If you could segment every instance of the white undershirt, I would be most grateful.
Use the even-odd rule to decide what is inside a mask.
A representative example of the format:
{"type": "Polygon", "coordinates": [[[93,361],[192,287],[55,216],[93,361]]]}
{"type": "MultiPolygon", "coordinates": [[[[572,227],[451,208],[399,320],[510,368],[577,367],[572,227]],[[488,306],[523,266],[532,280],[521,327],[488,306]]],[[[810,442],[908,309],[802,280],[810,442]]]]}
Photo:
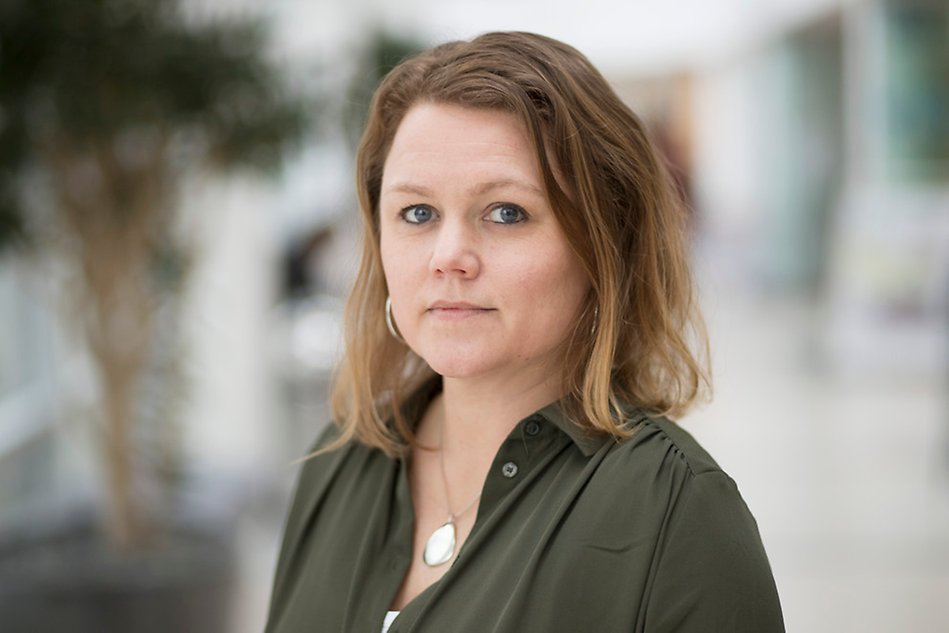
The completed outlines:
{"type": "Polygon", "coordinates": [[[385,617],[382,628],[382,633],[386,633],[394,620],[399,615],[400,611],[388,611],[385,617]]]}

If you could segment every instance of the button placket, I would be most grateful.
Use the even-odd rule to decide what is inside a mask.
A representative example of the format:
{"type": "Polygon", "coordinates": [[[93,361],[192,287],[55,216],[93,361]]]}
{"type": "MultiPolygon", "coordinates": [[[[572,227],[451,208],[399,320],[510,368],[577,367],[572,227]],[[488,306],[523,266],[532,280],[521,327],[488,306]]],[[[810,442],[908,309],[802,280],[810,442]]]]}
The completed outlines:
{"type": "Polygon", "coordinates": [[[544,425],[539,424],[540,429],[537,436],[529,437],[525,429],[531,418],[520,423],[511,433],[500,448],[492,464],[486,480],[479,506],[479,517],[489,515],[500,500],[518,487],[520,482],[531,472],[532,464],[538,454],[535,445],[544,435],[544,425]]]}

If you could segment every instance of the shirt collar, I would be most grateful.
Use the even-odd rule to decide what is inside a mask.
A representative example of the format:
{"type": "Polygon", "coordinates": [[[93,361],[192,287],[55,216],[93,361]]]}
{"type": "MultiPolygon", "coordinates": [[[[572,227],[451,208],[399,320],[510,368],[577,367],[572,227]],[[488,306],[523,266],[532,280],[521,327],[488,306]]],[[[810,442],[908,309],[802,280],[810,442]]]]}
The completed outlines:
{"type": "MultiPolygon", "coordinates": [[[[547,405],[529,417],[540,416],[549,422],[566,435],[580,450],[584,456],[589,457],[596,453],[604,444],[613,438],[609,434],[593,431],[576,422],[566,411],[562,401],[556,401],[547,405]]],[[[405,402],[403,410],[413,426],[419,422],[424,411],[434,396],[441,391],[441,377],[436,375],[424,382],[405,402]]]]}
{"type": "Polygon", "coordinates": [[[548,421],[570,438],[586,457],[592,456],[612,437],[607,434],[597,433],[582,426],[569,416],[565,410],[562,401],[558,401],[545,406],[534,415],[539,415],[548,421]]]}

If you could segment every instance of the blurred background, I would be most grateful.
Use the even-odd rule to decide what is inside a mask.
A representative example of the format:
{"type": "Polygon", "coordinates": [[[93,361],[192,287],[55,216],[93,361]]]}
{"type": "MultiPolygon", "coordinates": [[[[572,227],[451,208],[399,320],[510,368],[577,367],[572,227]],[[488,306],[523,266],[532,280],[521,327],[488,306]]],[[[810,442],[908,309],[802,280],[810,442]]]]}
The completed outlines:
{"type": "Polygon", "coordinates": [[[392,64],[410,51],[490,30],[531,30],[564,40],[588,55],[647,124],[670,162],[693,209],[694,260],[712,339],[716,399],[682,421],[734,478],[760,524],[791,632],[937,632],[949,626],[949,135],[949,4],[943,0],[698,0],[550,5],[539,0],[348,0],[184,0],[179,4],[138,0],[1,0],[0,5],[0,628],[6,631],[112,630],[261,631],[280,537],[299,458],[328,419],[327,386],[338,352],[343,300],[357,262],[359,231],[353,181],[354,149],[372,87],[392,64]]]}

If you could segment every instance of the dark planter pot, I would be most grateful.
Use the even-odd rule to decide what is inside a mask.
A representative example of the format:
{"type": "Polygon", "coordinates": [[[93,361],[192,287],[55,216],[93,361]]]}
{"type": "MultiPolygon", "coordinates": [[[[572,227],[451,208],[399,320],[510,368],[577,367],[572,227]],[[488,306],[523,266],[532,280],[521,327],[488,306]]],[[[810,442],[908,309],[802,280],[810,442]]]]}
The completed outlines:
{"type": "Polygon", "coordinates": [[[89,520],[73,518],[37,531],[11,530],[0,538],[0,629],[5,633],[100,633],[111,632],[134,633],[225,633],[231,629],[229,619],[232,593],[236,583],[236,567],[232,537],[218,525],[184,525],[174,528],[162,540],[143,552],[119,553],[104,543],[89,520]]]}

